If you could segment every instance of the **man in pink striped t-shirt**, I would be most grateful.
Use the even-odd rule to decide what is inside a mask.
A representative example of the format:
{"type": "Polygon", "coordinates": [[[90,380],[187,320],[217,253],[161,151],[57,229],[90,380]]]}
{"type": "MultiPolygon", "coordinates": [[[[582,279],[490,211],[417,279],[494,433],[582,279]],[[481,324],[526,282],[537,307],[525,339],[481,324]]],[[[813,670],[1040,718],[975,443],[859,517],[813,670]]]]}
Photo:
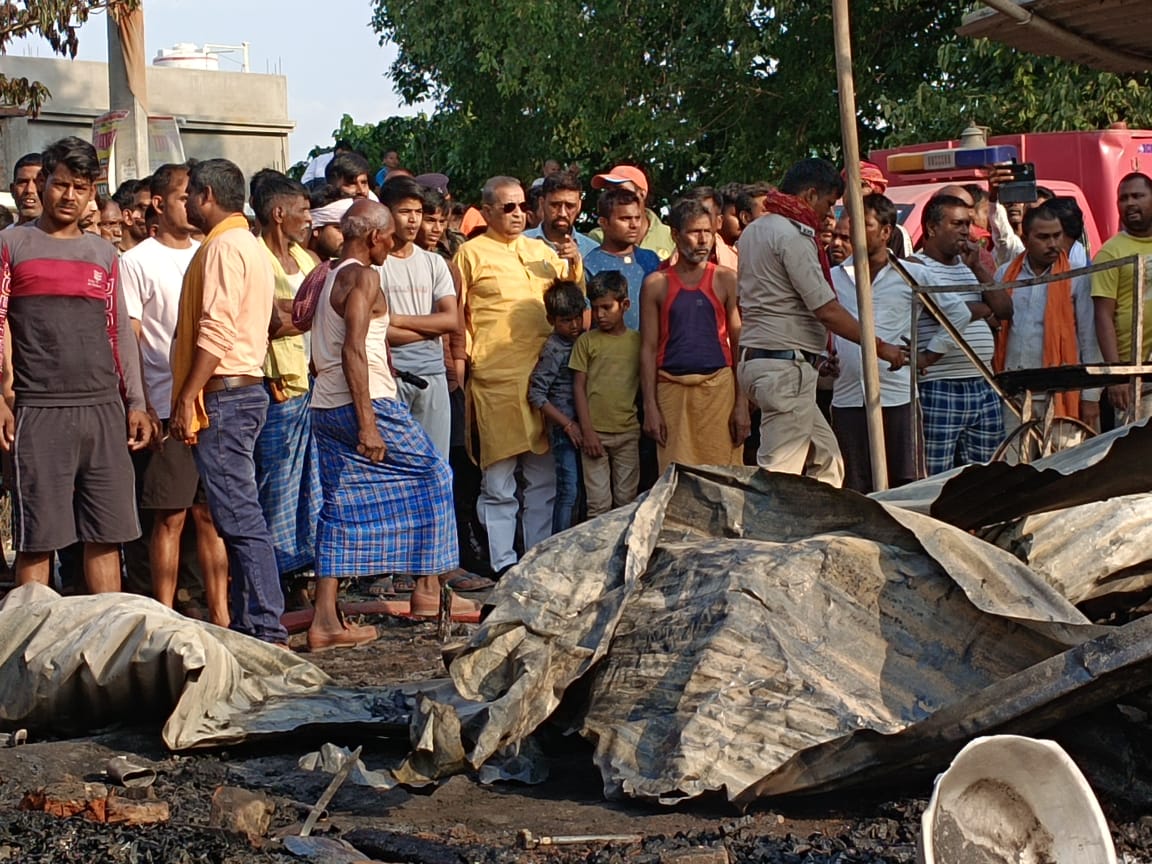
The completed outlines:
{"type": "Polygon", "coordinates": [[[117,249],[98,235],[82,232],[78,223],[94,193],[100,166],[93,145],[72,136],[54,143],[44,151],[40,190],[43,212],[34,222],[0,235],[0,324],[10,331],[14,405],[0,401],[0,446],[12,454],[14,533],[17,581],[48,584],[53,552],[80,541],[84,543],[84,572],[90,592],[117,591],[120,587],[119,545],[140,536],[129,451],[145,448],[151,436],[137,346],[118,281],[117,249]]]}

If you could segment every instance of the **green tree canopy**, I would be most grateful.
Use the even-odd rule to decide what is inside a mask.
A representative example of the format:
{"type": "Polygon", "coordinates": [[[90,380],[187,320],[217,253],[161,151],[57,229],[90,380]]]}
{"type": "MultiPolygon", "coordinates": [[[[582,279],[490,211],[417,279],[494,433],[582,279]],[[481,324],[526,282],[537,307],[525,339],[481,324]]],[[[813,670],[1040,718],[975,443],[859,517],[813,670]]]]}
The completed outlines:
{"type": "MultiPolygon", "coordinates": [[[[55,53],[71,58],[75,58],[78,48],[78,30],[94,11],[103,10],[110,14],[113,7],[136,8],[140,0],[11,0],[0,4],[0,54],[6,53],[7,46],[15,39],[31,36],[43,37],[55,53]]],[[[51,94],[42,83],[23,78],[12,78],[0,73],[0,104],[36,113],[51,94]]]]}
{"type": "MultiPolygon", "coordinates": [[[[357,124],[351,116],[343,115],[339,126],[333,133],[333,139],[347,141],[354,150],[364,155],[373,167],[382,165],[385,154],[390,150],[396,150],[403,158],[405,167],[416,166],[416,173],[433,170],[430,166],[444,165],[444,153],[438,146],[438,125],[424,113],[413,116],[394,116],[374,124],[357,124]]],[[[298,177],[303,175],[306,164],[300,163],[292,167],[291,173],[298,177]]],[[[330,146],[312,148],[310,158],[332,150],[330,146]]]]}
{"type": "MultiPolygon", "coordinates": [[[[668,196],[687,183],[778,178],[791,161],[814,153],[838,159],[840,141],[830,4],[823,0],[598,0],[491,0],[487,3],[430,3],[425,0],[373,0],[373,25],[383,41],[395,42],[399,55],[392,69],[400,94],[411,103],[431,99],[437,107],[433,117],[395,118],[375,127],[357,127],[348,117],[341,130],[381,136],[375,146],[399,150],[403,162],[415,170],[445,170],[463,198],[471,197],[485,177],[501,172],[532,177],[545,157],[577,162],[594,171],[628,159],[644,165],[653,175],[655,191],[668,196]]],[[[1135,127],[1152,125],[1152,92],[1148,75],[1121,78],[1048,58],[1032,57],[986,41],[961,38],[954,31],[967,4],[961,0],[925,4],[916,0],[856,0],[851,5],[861,145],[865,150],[887,144],[952,137],[973,121],[999,132],[1097,128],[1122,118],[1135,127]]]]}

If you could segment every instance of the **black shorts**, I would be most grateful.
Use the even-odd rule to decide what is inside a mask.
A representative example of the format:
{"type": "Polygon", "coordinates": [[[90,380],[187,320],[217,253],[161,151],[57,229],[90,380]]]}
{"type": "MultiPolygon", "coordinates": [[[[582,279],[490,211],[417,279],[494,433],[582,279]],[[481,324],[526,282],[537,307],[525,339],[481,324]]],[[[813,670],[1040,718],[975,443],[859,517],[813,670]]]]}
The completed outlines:
{"type": "MultiPolygon", "coordinates": [[[[166,437],[158,450],[148,451],[146,456],[139,461],[144,465],[140,491],[140,506],[142,510],[186,510],[194,504],[207,502],[201,487],[199,474],[191,447],[178,440],[166,437]]],[[[167,437],[167,421],[163,432],[167,437]]]]}
{"type": "Polygon", "coordinates": [[[135,504],[134,473],[128,448],[125,409],[119,401],[90,406],[46,407],[25,406],[16,408],[16,432],[12,450],[13,542],[17,552],[46,552],[64,548],[76,542],[119,544],[141,536],[135,504]]]}

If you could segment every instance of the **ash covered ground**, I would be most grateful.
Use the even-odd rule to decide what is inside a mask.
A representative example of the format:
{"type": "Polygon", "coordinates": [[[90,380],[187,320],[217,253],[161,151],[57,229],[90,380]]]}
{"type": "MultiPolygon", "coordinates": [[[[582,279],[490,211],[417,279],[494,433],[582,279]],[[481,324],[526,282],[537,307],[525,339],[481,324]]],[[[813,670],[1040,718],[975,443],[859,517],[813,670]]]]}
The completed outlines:
{"type": "MultiPolygon", "coordinates": [[[[338,792],[315,835],[353,839],[366,860],[425,862],[589,862],[593,864],[664,864],[689,849],[712,849],[715,861],[806,864],[915,861],[920,817],[931,789],[931,777],[911,778],[903,788],[870,789],[814,799],[764,802],[742,815],[721,800],[696,801],[673,808],[633,801],[605,801],[587,743],[557,736],[547,739],[551,776],[542,786],[484,785],[460,775],[432,789],[377,791],[347,784],[338,792]],[[644,837],[639,843],[599,843],[531,850],[518,847],[517,834],[526,829],[536,836],[628,834],[644,837]]],[[[208,827],[211,796],[222,785],[266,791],[276,805],[269,834],[295,832],[331,778],[298,769],[297,759],[327,741],[352,748],[364,745],[363,760],[371,770],[397,766],[407,751],[406,740],[295,737],[265,744],[175,757],[161,746],[157,728],[119,728],[99,731],[82,740],[36,742],[0,750],[0,862],[106,862],[110,864],[272,862],[298,861],[271,836],[257,849],[241,836],[208,827]],[[109,757],[128,754],[157,768],[156,797],[170,805],[170,821],[147,827],[116,826],[20,810],[26,792],[68,779],[98,781],[109,757]]],[[[1152,862],[1152,788],[1148,781],[1147,723],[1142,715],[1107,709],[1053,731],[1089,776],[1109,817],[1121,861],[1152,862]]],[[[380,619],[382,639],[365,648],[319,655],[312,659],[341,683],[353,686],[408,682],[445,675],[434,625],[380,619]]]]}

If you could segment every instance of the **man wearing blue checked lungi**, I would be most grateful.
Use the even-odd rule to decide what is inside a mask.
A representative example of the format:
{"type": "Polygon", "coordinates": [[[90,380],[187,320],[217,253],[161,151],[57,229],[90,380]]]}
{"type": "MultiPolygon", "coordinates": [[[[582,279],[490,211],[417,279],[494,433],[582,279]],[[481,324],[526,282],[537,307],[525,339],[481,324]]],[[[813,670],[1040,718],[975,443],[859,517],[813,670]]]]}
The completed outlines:
{"type": "Polygon", "coordinates": [[[292,324],[291,305],[305,277],[319,262],[305,247],[311,232],[308,192],[300,183],[270,168],[252,176],[250,200],[261,229],[261,239],[274,273],[274,311],[268,351],[264,364],[264,386],[270,396],[267,420],[256,442],[255,459],[260,503],[272,537],[279,572],[282,578],[311,569],[314,564],[314,535],[320,504],[319,472],[311,429],[309,359],[304,335],[292,324]]]}
{"type": "MultiPolygon", "coordinates": [[[[375,629],[344,624],[336,609],[337,578],[371,576],[384,573],[411,573],[417,578],[410,611],[419,617],[439,615],[440,579],[458,566],[451,469],[398,395],[388,361],[388,305],[377,270],[393,245],[393,222],[386,206],[362,199],[351,207],[340,224],[345,239],[341,256],[328,275],[318,303],[311,333],[316,378],[313,390],[313,430],[319,452],[323,500],[317,532],[316,615],[307,637],[311,651],[362,644],[375,638],[375,629]]],[[[453,599],[453,613],[476,609],[467,601],[453,599]]]]}

